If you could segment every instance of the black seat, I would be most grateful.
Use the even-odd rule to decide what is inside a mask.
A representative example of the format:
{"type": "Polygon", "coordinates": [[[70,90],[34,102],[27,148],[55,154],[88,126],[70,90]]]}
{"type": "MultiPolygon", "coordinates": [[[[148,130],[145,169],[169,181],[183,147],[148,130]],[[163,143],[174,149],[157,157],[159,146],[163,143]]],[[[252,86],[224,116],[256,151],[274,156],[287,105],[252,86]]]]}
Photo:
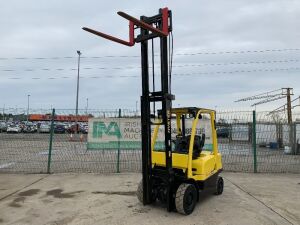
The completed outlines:
{"type": "MultiPolygon", "coordinates": [[[[193,155],[193,159],[195,159],[199,157],[201,153],[204,146],[205,140],[205,134],[200,135],[202,136],[197,135],[196,134],[194,138],[193,155]]],[[[190,143],[190,139],[191,135],[189,135],[187,136],[188,140],[188,146],[190,143]]]]}
{"type": "Polygon", "coordinates": [[[188,139],[188,137],[178,136],[176,137],[175,146],[175,152],[186,154],[188,151],[189,144],[188,139]]]}
{"type": "MultiPolygon", "coordinates": [[[[189,149],[191,135],[189,135],[185,137],[179,136],[176,137],[175,146],[175,152],[181,153],[183,154],[187,154],[189,149]]],[[[204,145],[205,139],[205,134],[200,135],[202,136],[197,135],[196,134],[194,139],[193,154],[193,159],[195,159],[199,157],[202,151],[204,145]]]]}

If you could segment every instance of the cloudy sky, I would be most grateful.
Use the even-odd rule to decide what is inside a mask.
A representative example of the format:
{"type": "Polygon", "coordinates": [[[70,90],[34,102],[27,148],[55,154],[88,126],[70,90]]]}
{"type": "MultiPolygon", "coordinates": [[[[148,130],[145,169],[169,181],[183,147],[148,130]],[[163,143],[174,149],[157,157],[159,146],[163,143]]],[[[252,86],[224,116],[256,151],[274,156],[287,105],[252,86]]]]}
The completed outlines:
{"type": "MultiPolygon", "coordinates": [[[[176,96],[173,106],[196,106],[221,109],[250,109],[251,102],[241,103],[233,103],[237,99],[284,87],[294,87],[295,99],[300,93],[300,29],[300,2],[295,0],[237,0],[153,1],[106,1],[92,0],[88,1],[62,0],[34,0],[20,1],[12,0],[2,2],[0,10],[0,67],[1,89],[0,108],[27,108],[27,95],[30,94],[30,108],[75,108],[77,65],[77,49],[82,52],[80,79],[79,107],[84,109],[88,98],[89,108],[98,109],[119,108],[134,109],[141,93],[140,60],[140,46],[128,47],[113,43],[83,31],[80,27],[87,26],[126,39],[128,38],[128,22],[115,13],[120,10],[136,17],[156,14],[159,8],[167,6],[173,11],[173,23],[174,49],[172,91],[176,96]]],[[[262,110],[275,108],[285,104],[283,100],[256,107],[262,110]]],[[[154,72],[159,76],[159,64],[154,72]]]]}

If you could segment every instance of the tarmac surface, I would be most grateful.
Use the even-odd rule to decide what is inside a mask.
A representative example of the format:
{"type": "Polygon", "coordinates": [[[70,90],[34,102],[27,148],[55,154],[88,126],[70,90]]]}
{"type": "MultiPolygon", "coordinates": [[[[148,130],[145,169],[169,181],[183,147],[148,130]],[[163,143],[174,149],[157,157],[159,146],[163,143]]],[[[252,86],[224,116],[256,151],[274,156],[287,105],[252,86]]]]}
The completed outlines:
{"type": "Polygon", "coordinates": [[[134,173],[126,173],[105,175],[101,174],[57,174],[51,175],[39,174],[0,174],[0,224],[23,225],[64,225],[68,224],[77,225],[107,224],[120,225],[148,225],[163,224],[167,225],[220,224],[247,224],[251,225],[260,224],[276,224],[280,225],[291,224],[300,224],[300,174],[266,174],[232,173],[224,173],[225,186],[224,193],[220,196],[215,196],[208,193],[202,194],[193,214],[186,217],[175,212],[168,213],[165,208],[158,204],[145,206],[138,202],[135,192],[142,174],[134,173]]]}

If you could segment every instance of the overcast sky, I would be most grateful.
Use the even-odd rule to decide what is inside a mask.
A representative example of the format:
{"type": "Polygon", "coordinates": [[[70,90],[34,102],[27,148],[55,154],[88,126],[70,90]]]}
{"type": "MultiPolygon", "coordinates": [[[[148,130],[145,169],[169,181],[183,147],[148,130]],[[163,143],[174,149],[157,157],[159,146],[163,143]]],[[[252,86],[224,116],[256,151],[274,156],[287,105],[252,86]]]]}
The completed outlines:
{"type": "MultiPolygon", "coordinates": [[[[33,0],[20,1],[12,0],[2,2],[0,9],[0,86],[1,90],[0,107],[13,108],[27,108],[27,95],[30,94],[30,108],[75,108],[77,65],[77,49],[82,52],[80,79],[79,108],[85,108],[88,97],[90,108],[96,109],[119,108],[134,109],[141,93],[140,60],[140,44],[128,47],[107,41],[82,30],[81,27],[86,26],[126,39],[128,38],[128,22],[116,14],[117,11],[124,11],[136,17],[156,14],[159,8],[167,6],[173,11],[173,25],[174,49],[172,91],[177,97],[172,106],[195,106],[222,109],[234,109],[238,108],[249,109],[252,102],[234,103],[237,99],[284,87],[292,87],[296,96],[300,95],[300,29],[300,1],[292,0],[243,0],[147,1],[115,1],[33,0]]],[[[285,104],[283,100],[256,107],[262,110],[275,108],[285,104]]],[[[154,72],[159,76],[159,64],[154,72]]]]}

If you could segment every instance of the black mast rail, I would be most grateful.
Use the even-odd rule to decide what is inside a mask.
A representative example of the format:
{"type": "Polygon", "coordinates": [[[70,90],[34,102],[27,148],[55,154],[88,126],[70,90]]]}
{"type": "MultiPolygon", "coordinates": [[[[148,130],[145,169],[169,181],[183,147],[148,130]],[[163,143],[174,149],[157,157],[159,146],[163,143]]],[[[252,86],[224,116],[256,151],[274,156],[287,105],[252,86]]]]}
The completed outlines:
{"type": "Polygon", "coordinates": [[[123,12],[118,12],[119,15],[129,20],[129,41],[123,40],[89,28],[82,28],[85,30],[99,36],[115,42],[129,46],[133,46],[136,42],[141,44],[141,65],[142,85],[141,108],[142,143],[142,162],[143,184],[143,205],[150,204],[152,201],[153,179],[154,173],[161,178],[167,188],[167,208],[169,212],[173,209],[172,194],[172,184],[174,180],[174,173],[172,167],[171,136],[171,103],[175,98],[171,93],[170,87],[169,66],[169,62],[168,55],[169,51],[168,46],[168,38],[169,34],[172,30],[172,13],[168,8],[159,9],[159,14],[149,17],[141,16],[139,20],[123,12]],[[151,122],[151,102],[160,102],[162,107],[159,111],[159,115],[161,120],[160,124],[165,128],[164,137],[166,165],[165,170],[153,171],[151,153],[151,125],[156,124],[151,122]],[[148,40],[151,40],[155,38],[159,38],[161,72],[160,77],[161,90],[150,91],[149,63],[148,56],[148,40]],[[140,34],[134,37],[135,28],[140,28],[140,34]]]}

